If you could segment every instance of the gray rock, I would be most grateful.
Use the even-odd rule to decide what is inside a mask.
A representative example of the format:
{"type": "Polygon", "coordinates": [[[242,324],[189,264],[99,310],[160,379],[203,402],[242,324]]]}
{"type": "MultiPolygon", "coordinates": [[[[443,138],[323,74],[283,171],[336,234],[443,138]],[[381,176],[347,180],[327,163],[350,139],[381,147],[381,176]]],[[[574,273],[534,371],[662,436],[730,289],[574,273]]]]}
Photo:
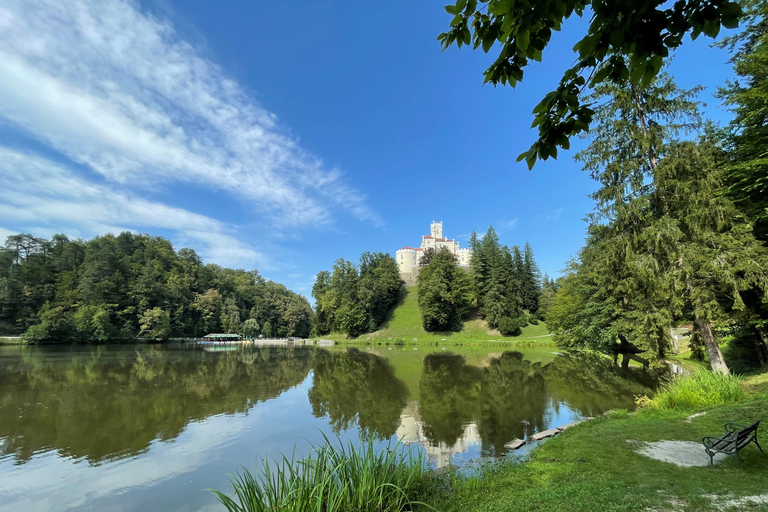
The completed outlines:
{"type": "Polygon", "coordinates": [[[515,450],[521,447],[526,444],[526,440],[517,439],[515,439],[505,444],[504,447],[510,450],[515,450]]]}
{"type": "Polygon", "coordinates": [[[556,429],[550,429],[543,431],[533,435],[529,439],[533,441],[538,441],[547,438],[552,437],[560,433],[560,431],[556,429]]]}
{"type": "Polygon", "coordinates": [[[562,431],[574,426],[582,422],[583,421],[576,421],[574,422],[559,426],[556,427],[557,430],[562,431]]]}

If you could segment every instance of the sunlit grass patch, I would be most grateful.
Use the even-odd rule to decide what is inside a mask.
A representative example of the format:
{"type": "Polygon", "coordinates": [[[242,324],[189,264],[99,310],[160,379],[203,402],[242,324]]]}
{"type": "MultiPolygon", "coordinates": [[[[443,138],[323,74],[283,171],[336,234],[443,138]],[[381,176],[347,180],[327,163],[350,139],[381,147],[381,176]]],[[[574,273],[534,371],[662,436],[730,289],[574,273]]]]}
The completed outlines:
{"type": "Polygon", "coordinates": [[[657,409],[679,409],[683,410],[704,408],[716,406],[738,401],[743,399],[745,395],[741,385],[741,378],[734,375],[726,375],[709,371],[702,370],[694,372],[687,376],[677,378],[661,388],[650,401],[650,407],[657,409]]]}
{"type": "Polygon", "coordinates": [[[374,445],[373,440],[363,441],[358,448],[351,442],[345,445],[341,441],[335,444],[326,439],[321,446],[314,446],[308,457],[299,461],[285,457],[274,465],[267,463],[257,476],[246,470],[233,477],[234,499],[219,491],[212,491],[229,512],[254,512],[269,511],[296,512],[323,511],[395,512],[415,510],[434,485],[435,477],[431,475],[421,454],[399,449],[400,445],[379,450],[374,445]]]}

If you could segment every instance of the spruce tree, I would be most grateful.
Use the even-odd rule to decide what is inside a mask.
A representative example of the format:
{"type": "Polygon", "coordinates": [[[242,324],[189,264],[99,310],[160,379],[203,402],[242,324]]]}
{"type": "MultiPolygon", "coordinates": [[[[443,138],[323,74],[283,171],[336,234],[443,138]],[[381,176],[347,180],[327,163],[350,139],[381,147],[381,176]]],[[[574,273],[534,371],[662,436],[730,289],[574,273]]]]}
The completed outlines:
{"type": "Polygon", "coordinates": [[[594,194],[598,206],[592,217],[591,235],[574,276],[566,279],[560,292],[575,298],[565,310],[571,312],[563,316],[557,296],[549,313],[560,329],[574,330],[564,319],[580,317],[575,308],[585,311],[598,307],[600,315],[576,320],[592,326],[581,331],[598,330],[603,340],[606,334],[630,339],[662,356],[669,345],[669,327],[686,309],[692,311],[696,332],[702,339],[714,371],[729,373],[714,333],[714,323],[744,305],[739,301],[739,291],[757,288],[765,293],[766,283],[764,255],[747,225],[734,219],[734,205],[724,196],[717,148],[709,139],[696,142],[677,139],[678,134],[699,125],[698,113],[693,97],[696,91],[680,91],[668,76],[664,76],[647,87],[602,84],[595,93],[603,104],[597,111],[598,124],[589,147],[577,156],[602,187],[594,194]],[[727,295],[736,298],[728,303],[727,295]]]}
{"type": "Polygon", "coordinates": [[[539,306],[538,301],[541,288],[541,277],[539,268],[535,261],[532,249],[529,243],[525,243],[523,255],[523,265],[520,277],[521,279],[521,293],[522,307],[532,313],[537,311],[539,306]]]}
{"type": "Polygon", "coordinates": [[[744,30],[738,35],[724,40],[720,45],[738,49],[732,59],[734,70],[739,79],[734,82],[728,82],[725,88],[720,89],[719,95],[727,105],[732,105],[735,115],[727,135],[731,150],[731,165],[727,175],[730,195],[736,205],[754,224],[755,235],[764,242],[768,242],[768,73],[768,3],[760,1],[750,0],[745,2],[747,15],[744,30]]]}

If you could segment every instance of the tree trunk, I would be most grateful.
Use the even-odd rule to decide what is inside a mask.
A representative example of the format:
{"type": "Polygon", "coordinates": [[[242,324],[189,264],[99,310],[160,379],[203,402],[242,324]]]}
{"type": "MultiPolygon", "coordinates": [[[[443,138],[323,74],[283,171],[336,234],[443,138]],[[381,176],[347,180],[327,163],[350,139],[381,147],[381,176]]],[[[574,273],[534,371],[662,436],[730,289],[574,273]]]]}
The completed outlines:
{"type": "Polygon", "coordinates": [[[629,366],[630,359],[629,354],[623,354],[622,357],[622,363],[621,365],[622,369],[626,370],[630,367],[629,366]]]}
{"type": "MultiPolygon", "coordinates": [[[[644,136],[648,138],[648,127],[646,123],[645,114],[641,100],[637,89],[634,85],[630,85],[638,115],[639,122],[644,136]]],[[[652,141],[649,138],[648,143],[648,148],[646,154],[651,169],[655,171],[657,169],[658,165],[652,141]]]]}
{"type": "Polygon", "coordinates": [[[678,343],[677,338],[674,332],[674,328],[670,328],[670,339],[673,350],[675,355],[679,354],[679,347],[678,343]]]}
{"type": "Polygon", "coordinates": [[[729,370],[725,362],[712,328],[712,324],[696,314],[694,323],[701,336],[704,343],[707,354],[710,361],[711,368],[713,372],[719,372],[725,375],[729,375],[729,370]]]}
{"type": "Polygon", "coordinates": [[[764,328],[755,326],[755,329],[759,336],[762,341],[763,347],[756,343],[756,349],[760,360],[761,366],[766,366],[766,360],[765,355],[768,355],[768,334],[764,328]]]}
{"type": "Polygon", "coordinates": [[[766,352],[768,352],[768,333],[766,333],[766,330],[762,327],[757,327],[756,325],[756,330],[758,333],[763,343],[766,352]]]}

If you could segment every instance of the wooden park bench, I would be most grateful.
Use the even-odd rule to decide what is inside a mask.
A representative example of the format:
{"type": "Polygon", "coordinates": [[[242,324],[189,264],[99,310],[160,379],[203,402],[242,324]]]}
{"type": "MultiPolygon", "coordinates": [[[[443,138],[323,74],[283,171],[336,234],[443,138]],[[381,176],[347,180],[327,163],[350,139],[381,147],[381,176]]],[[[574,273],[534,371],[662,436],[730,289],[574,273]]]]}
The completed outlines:
{"type": "Polygon", "coordinates": [[[757,440],[757,431],[760,420],[749,426],[746,426],[734,423],[725,423],[726,433],[719,437],[704,437],[702,441],[705,447],[705,450],[710,457],[710,465],[713,465],[713,458],[716,453],[722,453],[736,456],[743,467],[743,463],[739,457],[738,452],[753,441],[764,455],[764,453],[757,440]]]}

